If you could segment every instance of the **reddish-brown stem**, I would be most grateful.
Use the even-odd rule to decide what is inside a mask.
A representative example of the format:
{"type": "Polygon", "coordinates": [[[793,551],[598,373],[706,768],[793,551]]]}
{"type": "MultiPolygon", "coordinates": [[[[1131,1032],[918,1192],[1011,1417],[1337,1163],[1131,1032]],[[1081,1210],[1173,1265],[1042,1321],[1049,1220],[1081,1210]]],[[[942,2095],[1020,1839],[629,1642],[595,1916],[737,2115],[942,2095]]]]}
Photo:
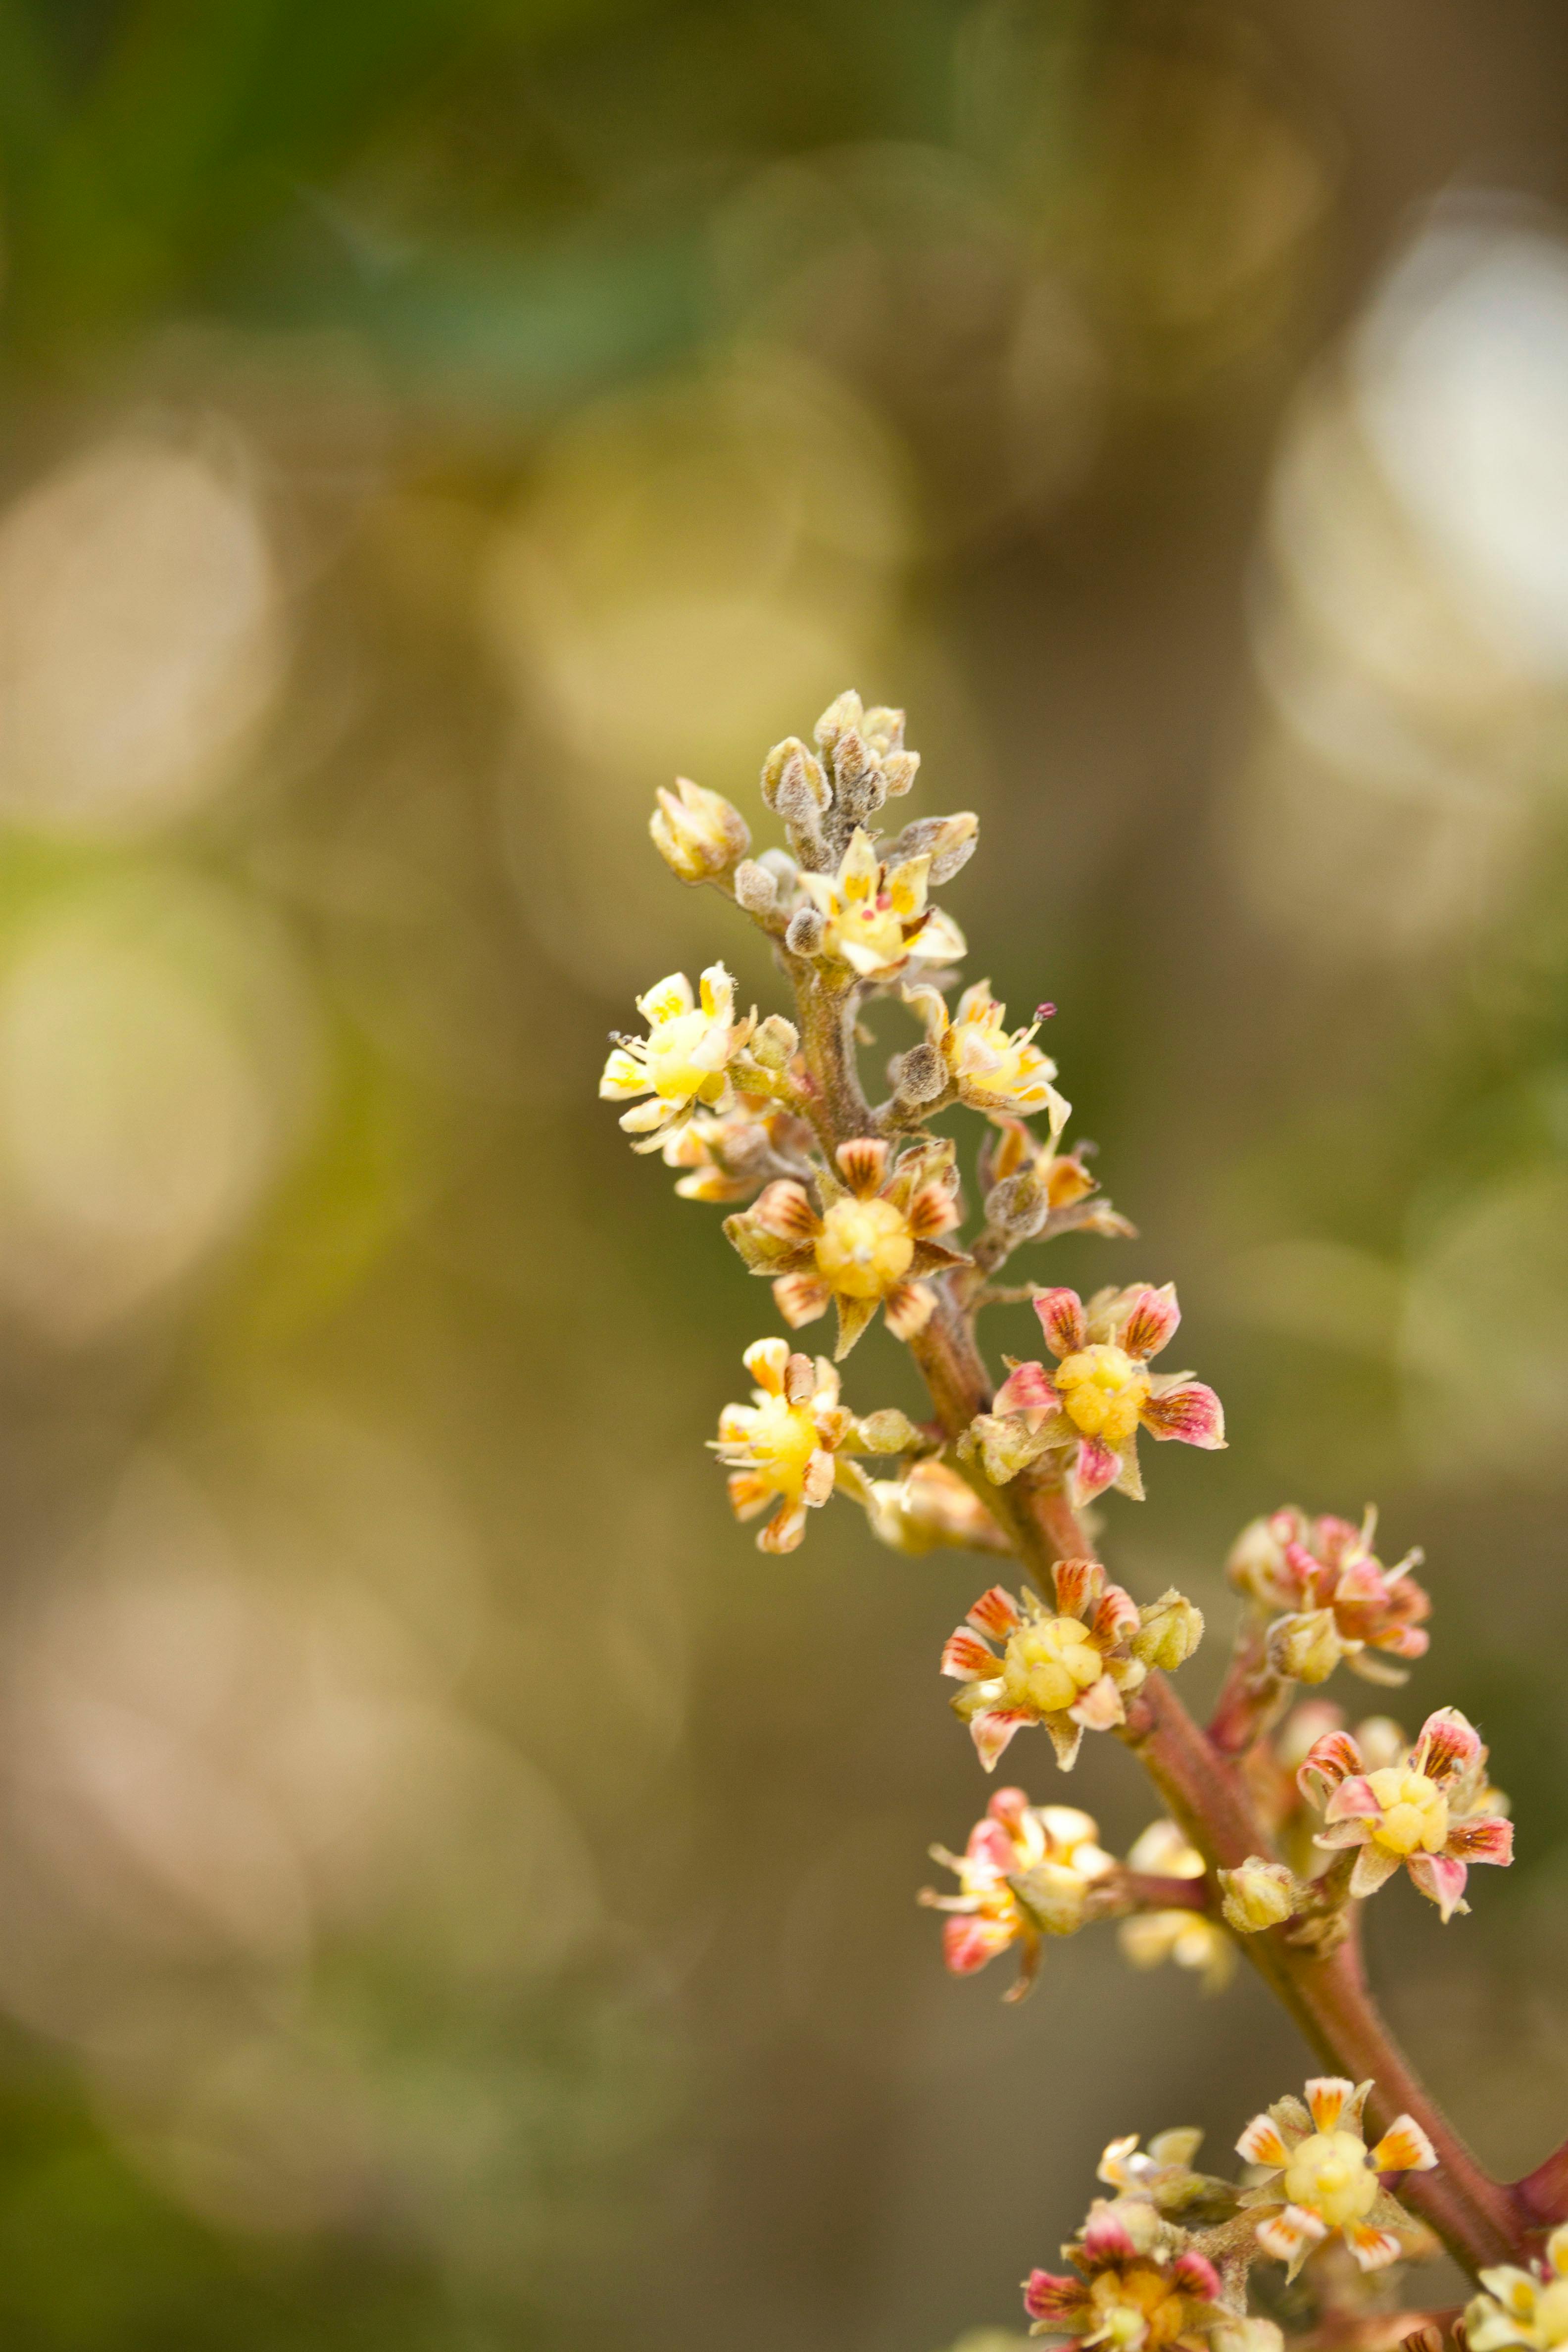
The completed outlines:
{"type": "Polygon", "coordinates": [[[1512,2201],[1527,2227],[1551,2228],[1568,2219],[1568,2142],[1563,2144],[1530,2173],[1512,2185],[1512,2201]]]}
{"type": "Polygon", "coordinates": [[[1241,1631],[1208,1727],[1208,1738],[1223,1754],[1242,1756],[1267,1729],[1288,1687],[1268,1665],[1261,1631],[1249,1618],[1241,1631]]]}
{"type": "Polygon", "coordinates": [[[1213,1893],[1205,1876],[1181,1877],[1121,1870],[1114,1878],[1104,1881],[1107,1893],[1120,1899],[1120,1906],[1142,1910],[1186,1910],[1203,1914],[1214,1908],[1213,1893]]]}

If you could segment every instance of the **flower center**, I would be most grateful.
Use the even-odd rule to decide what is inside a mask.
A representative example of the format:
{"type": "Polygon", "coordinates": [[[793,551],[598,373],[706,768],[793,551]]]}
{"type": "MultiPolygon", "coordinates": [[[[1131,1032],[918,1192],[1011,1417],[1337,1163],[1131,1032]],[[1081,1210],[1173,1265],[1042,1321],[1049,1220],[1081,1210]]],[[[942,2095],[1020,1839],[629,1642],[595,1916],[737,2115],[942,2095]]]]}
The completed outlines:
{"type": "Polygon", "coordinates": [[[903,1213],[889,1201],[876,1198],[842,1200],[828,1210],[814,1248],[819,1271],[834,1290],[854,1298],[881,1297],[902,1279],[912,1261],[915,1244],[903,1213]]]}
{"type": "Polygon", "coordinates": [[[1378,1770],[1369,1776],[1370,1784],[1383,1811],[1372,1832],[1375,1843],[1394,1853],[1406,1854],[1419,1850],[1433,1853],[1443,1850],[1448,1832],[1448,1806],[1443,1791],[1426,1775],[1398,1765],[1378,1770]]]}
{"type": "Polygon", "coordinates": [[[708,1087],[711,1090],[716,1075],[710,1056],[706,1054],[715,1024],[712,1017],[699,1008],[655,1025],[645,1047],[649,1081],[659,1097],[672,1101],[687,1101],[708,1087]]]}
{"type": "Polygon", "coordinates": [[[1331,2229],[1363,2219],[1377,2198],[1379,2182],[1367,2162],[1365,2146],[1357,2135],[1343,2130],[1310,2136],[1296,2150],[1283,2179],[1288,2200],[1317,2213],[1331,2229]]]}
{"type": "Polygon", "coordinates": [[[1060,1617],[1027,1624],[1010,1635],[1003,1663],[1004,1696],[1008,1704],[1027,1706],[1042,1714],[1060,1712],[1072,1706],[1081,1691],[1099,1680],[1104,1670],[1101,1655],[1089,1640],[1084,1625],[1076,1618],[1060,1617]]]}
{"type": "Polygon", "coordinates": [[[1143,1365],[1115,1346],[1100,1343],[1068,1356],[1058,1366],[1053,1378],[1069,1418],[1085,1435],[1099,1437],[1115,1448],[1131,1436],[1149,1394],[1149,1376],[1143,1365]]]}
{"type": "Polygon", "coordinates": [[[782,1397],[770,1397],[758,1408],[747,1434],[748,1446],[754,1466],[770,1479],[778,1493],[793,1498],[800,1494],[808,1463],[821,1442],[809,1412],[790,1404],[782,1397]]]}

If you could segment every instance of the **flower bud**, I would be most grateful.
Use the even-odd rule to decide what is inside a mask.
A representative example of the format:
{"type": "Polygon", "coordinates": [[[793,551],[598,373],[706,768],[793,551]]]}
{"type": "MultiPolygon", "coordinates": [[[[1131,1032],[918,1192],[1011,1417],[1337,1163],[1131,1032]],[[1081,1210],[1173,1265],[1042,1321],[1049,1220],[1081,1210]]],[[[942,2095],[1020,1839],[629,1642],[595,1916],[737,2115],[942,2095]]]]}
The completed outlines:
{"type": "Polygon", "coordinates": [[[1139,1608],[1140,1630],[1131,1638],[1131,1654],[1148,1666],[1173,1672],[1195,1652],[1204,1633],[1204,1619],[1200,1610],[1173,1587],[1153,1603],[1139,1608]]]}
{"type": "Polygon", "coordinates": [[[896,1085],[897,1095],[904,1101],[918,1106],[933,1100],[946,1090],[948,1076],[946,1066],[939,1047],[928,1041],[915,1046],[903,1055],[899,1066],[896,1085]]]}
{"type": "Polygon", "coordinates": [[[728,872],[750,848],[750,832],[742,815],[722,795],[704,789],[684,777],[677,778],[674,793],[659,787],[649,829],[655,845],[679,880],[693,884],[728,872]]]}
{"type": "Polygon", "coordinates": [[[901,1454],[919,1448],[923,1442],[918,1430],[903,1412],[895,1407],[878,1410],[856,1423],[856,1448],[878,1454],[901,1454]]]}
{"type": "Polygon", "coordinates": [[[758,861],[745,859],[734,869],[733,885],[736,899],[743,910],[754,916],[764,916],[773,908],[778,894],[778,884],[775,876],[758,861]]]}
{"type": "Polygon", "coordinates": [[[871,1531],[880,1542],[907,1556],[922,1557],[940,1548],[955,1547],[1006,1553],[1009,1545],[976,1495],[955,1472],[941,1462],[924,1460],[915,1463],[900,1481],[870,1481],[868,1511],[871,1531]]]}
{"type": "Polygon", "coordinates": [[[1311,1685],[1326,1682],[1341,1661],[1343,1652],[1332,1609],[1325,1609],[1286,1615],[1275,1621],[1268,1634],[1268,1657],[1270,1664],[1279,1675],[1311,1685]]]}
{"type": "Polygon", "coordinates": [[[1274,1515],[1255,1519],[1240,1532],[1226,1559],[1226,1573],[1233,1586],[1267,1598],[1285,1569],[1284,1549],[1274,1529],[1274,1515]]]}
{"type": "Polygon", "coordinates": [[[921,761],[919,752],[900,749],[883,754],[880,764],[885,791],[888,797],[900,796],[908,793],[914,782],[921,761]]]}
{"type": "Polygon", "coordinates": [[[785,932],[785,946],[794,954],[804,957],[815,956],[821,951],[826,928],[825,919],[816,907],[799,908],[791,919],[785,932]]]}
{"type": "Polygon", "coordinates": [[[1044,1861],[1007,1883],[1039,1928],[1050,1935],[1070,1935],[1082,1927],[1089,1882],[1075,1869],[1052,1861],[1044,1861]]]}
{"type": "Polygon", "coordinates": [[[799,1034],[794,1024],[782,1015],[772,1014],[763,1021],[752,1034],[749,1048],[752,1057],[765,1070],[778,1074],[786,1068],[799,1050],[799,1034]]]}
{"type": "Polygon", "coordinates": [[[1223,1916],[1227,1925],[1238,1934],[1247,1935],[1264,1931],[1289,1918],[1298,1906],[1300,1890],[1293,1874],[1285,1866],[1251,1855],[1237,1869],[1217,1873],[1222,1896],[1223,1916]]]}
{"type": "Polygon", "coordinates": [[[960,812],[949,816],[929,818],[910,823],[883,854],[889,867],[911,858],[926,856],[931,860],[928,879],[932,887],[940,887],[953,877],[968,861],[978,842],[978,818],[971,812],[960,812]]]}
{"type": "Polygon", "coordinates": [[[861,728],[865,716],[860,698],[853,689],[848,689],[835,698],[818,719],[814,729],[815,740],[824,752],[832,752],[844,734],[861,728]]]}
{"type": "Polygon", "coordinates": [[[995,1184],[986,1197],[984,1210],[987,1223],[1011,1242],[1031,1238],[1041,1230],[1048,1212],[1048,1199],[1035,1170],[1031,1167],[995,1184]]]}
{"type": "Polygon", "coordinates": [[[793,790],[802,787],[818,810],[827,807],[830,796],[826,777],[821,762],[798,738],[787,738],[773,746],[763,763],[760,783],[761,793],[764,804],[783,814],[779,796],[781,786],[787,785],[793,790]]]}

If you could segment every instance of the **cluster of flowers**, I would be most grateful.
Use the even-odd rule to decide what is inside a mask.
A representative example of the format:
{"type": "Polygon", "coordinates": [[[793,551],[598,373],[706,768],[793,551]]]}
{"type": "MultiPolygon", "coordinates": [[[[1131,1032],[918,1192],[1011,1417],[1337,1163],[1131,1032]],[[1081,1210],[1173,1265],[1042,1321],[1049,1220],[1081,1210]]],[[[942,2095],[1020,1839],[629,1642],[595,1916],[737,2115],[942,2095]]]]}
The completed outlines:
{"type": "MultiPolygon", "coordinates": [[[[725,967],[666,979],[637,1001],[647,1034],[616,1038],[600,1085],[639,1152],[661,1152],[680,1196],[729,1207],[724,1233],[793,1334],[835,1312],[833,1360],[764,1337],[744,1351],[752,1400],[723,1407],[715,1447],[738,1518],[760,1521],[759,1548],[788,1554],[833,1494],[856,1503],[879,1540],[909,1556],[952,1548],[1040,1561],[1040,1527],[1079,1530],[1075,1515],[1110,1490],[1142,1499],[1139,1434],[1215,1452],[1226,1443],[1220,1398],[1190,1372],[1153,1370],[1182,1319],[1173,1285],[1000,1289],[994,1279],[1014,1250],[1068,1230],[1130,1235],[1088,1169],[1089,1148],[1062,1149],[1070,1110],[1037,1037],[1050,1005],[1016,1028],[984,981],[950,1000],[963,935],[931,898],[973,854],[978,825],[970,813],[914,822],[885,840],[875,821],[916,777],[901,713],[842,695],[821,715],[811,745],[789,737],[766,755],[761,790],[788,844],[752,856],[750,829],[727,800],[684,779],[659,795],[651,835],[679,879],[719,888],[762,929],[795,991],[795,1019],[742,1013],[725,967]],[[858,1414],[842,1400],[839,1366],[879,1315],[927,1375],[940,1417],[919,1425],[893,1407],[858,1414]],[[977,1370],[955,1412],[948,1368],[985,1306],[1029,1304],[1046,1355],[1008,1365],[994,1391],[977,1370]],[[873,1108],[860,1091],[862,1016],[879,998],[902,1005],[921,1032],[889,1065],[889,1097],[873,1108]],[[979,1229],[967,1245],[957,1149],[930,1123],[955,1105],[983,1115],[979,1229]]],[[[945,1915],[942,1953],[956,1976],[1016,1951],[1016,2000],[1034,1982],[1047,1940],[1110,1917],[1133,1965],[1173,1959],[1217,1989],[1251,1937],[1270,1938],[1271,1966],[1300,1951],[1326,1960],[1352,1928],[1355,1908],[1403,1869],[1446,1921],[1464,1910],[1468,1869],[1511,1861],[1511,1830],[1478,1731],[1452,1706],[1429,1713],[1414,1742],[1386,1717],[1349,1728],[1337,1706],[1291,1696],[1346,1668],[1377,1685],[1401,1684],[1429,1646],[1419,1551],[1384,1565],[1371,1509],[1359,1523],[1286,1507],[1244,1528],[1226,1562],[1244,1612],[1206,1747],[1216,1771],[1229,1773],[1259,1850],[1222,1869],[1198,1808],[1175,1802],[1118,1862],[1086,1812],[998,1790],[959,1855],[933,1846],[958,1892],[920,1897],[945,1915]]],[[[1255,2176],[1238,2186],[1192,2171],[1195,2133],[1109,2149],[1100,2177],[1110,2188],[1066,2252],[1072,2274],[1033,2273],[1026,2298],[1037,2330],[1135,2352],[1145,2344],[1269,2352],[1279,2331],[1245,2313],[1246,2263],[1264,2254],[1296,2271],[1332,2237],[1367,2273],[1395,2261],[1415,2231],[1384,2183],[1436,2163],[1422,2126],[1403,2116],[1369,2148],[1361,2120],[1370,2086],[1331,2077],[1255,2119],[1237,2145],[1255,2176]]],[[[940,1665],[987,1773],[1022,1729],[1043,1726],[1061,1770],[1073,1769],[1086,1730],[1148,1739],[1163,1684],[1199,1646],[1203,1613],[1174,1588],[1141,1605],[1086,1550],[1031,1588],[990,1587],[945,1643],[940,1665]]],[[[1558,2232],[1543,2271],[1489,2271],[1468,2322],[1473,2352],[1568,2344],[1568,2234],[1558,2232]]]]}

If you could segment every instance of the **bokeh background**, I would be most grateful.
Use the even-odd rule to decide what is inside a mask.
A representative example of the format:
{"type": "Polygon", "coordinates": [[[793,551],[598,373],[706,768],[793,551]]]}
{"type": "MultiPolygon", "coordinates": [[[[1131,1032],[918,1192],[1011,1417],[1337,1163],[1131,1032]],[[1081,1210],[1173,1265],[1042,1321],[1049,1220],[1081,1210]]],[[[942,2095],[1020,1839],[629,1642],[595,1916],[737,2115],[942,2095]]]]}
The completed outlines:
{"type": "MultiPolygon", "coordinates": [[[[1139,1244],[1058,1243],[1055,1279],[1180,1279],[1190,1360],[1227,1399],[1230,1452],[1161,1451],[1145,1506],[1107,1502],[1109,1555],[1145,1599],[1173,1578],[1220,1612],[1225,1547],[1260,1507],[1382,1508],[1391,1551],[1426,1545],[1438,1637],[1403,1711],[1453,1700],[1481,1719],[1521,1816],[1519,1864],[1446,1932],[1400,1882],[1371,1921],[1387,2004],[1488,2159],[1522,2170],[1568,2127],[1568,1818],[1562,1523],[1568,1472],[1568,18],[1555,0],[2,0],[0,36],[0,2333],[26,2352],[938,2352],[969,2328],[1017,2329],[1016,2280],[1073,2226],[1110,2135],[1201,2120],[1221,2147],[1302,2056],[1258,1992],[1126,1969],[1108,1932],[1059,1948],[1026,2010],[941,1975],[924,1846],[962,1842],[984,1790],[932,1670],[977,1564],[876,1552],[847,1509],[776,1562],[732,1528],[702,1442],[771,1307],[660,1166],[634,1160],[594,1091],[606,1032],[657,974],[725,955],[765,1006],[773,977],[717,898],[674,887],[645,838],[652,790],[679,769],[748,807],[760,753],[847,685],[910,708],[922,812],[976,807],[983,852],[948,895],[983,971],[1022,1010],[1048,995],[1066,1088],[1139,1244]]],[[[1100,1742],[1065,1790],[1041,1753],[1017,1757],[1037,1801],[1072,1793],[1123,1847],[1152,1811],[1126,1757],[1100,1742]]],[[[849,1367],[857,1403],[910,1401],[900,1353],[876,1331],[849,1367]]]]}

